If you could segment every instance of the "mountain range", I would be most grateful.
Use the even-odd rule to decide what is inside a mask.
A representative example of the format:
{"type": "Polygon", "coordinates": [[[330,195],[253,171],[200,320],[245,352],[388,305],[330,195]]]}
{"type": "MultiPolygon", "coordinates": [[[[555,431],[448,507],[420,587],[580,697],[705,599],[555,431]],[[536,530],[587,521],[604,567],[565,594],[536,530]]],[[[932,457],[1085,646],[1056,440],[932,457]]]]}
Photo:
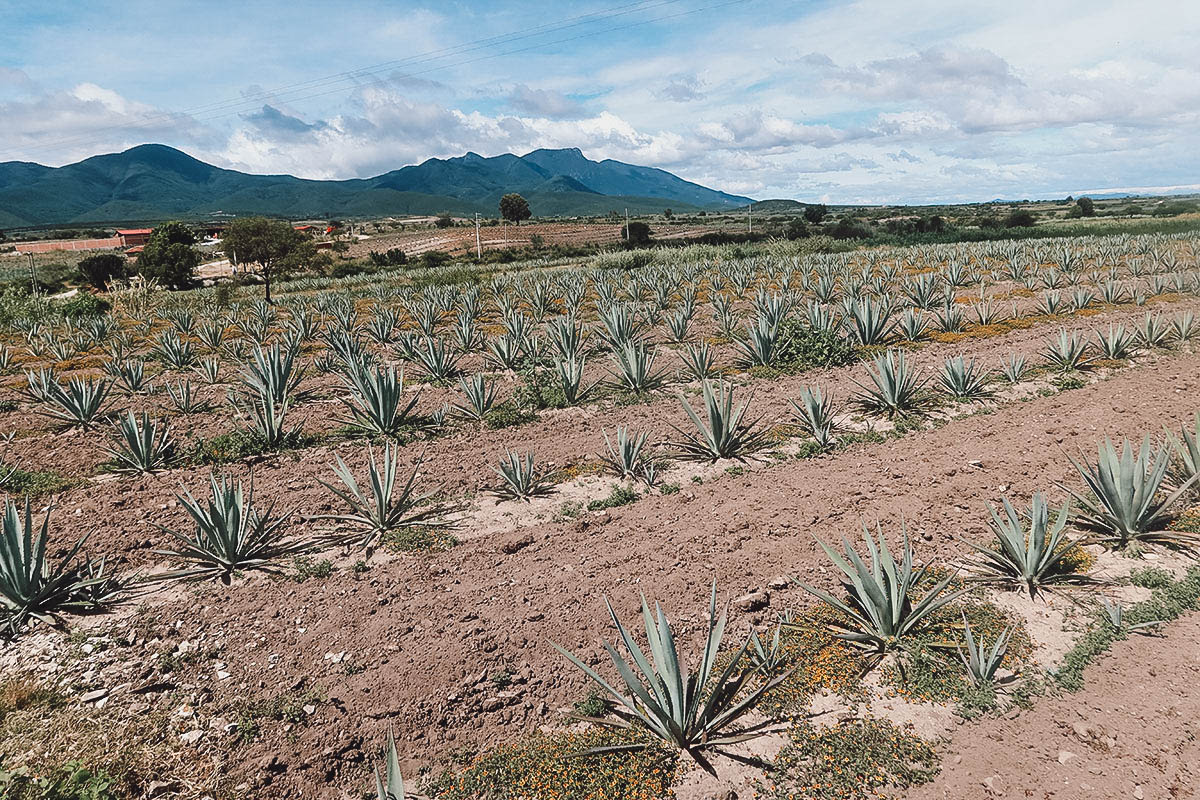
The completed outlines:
{"type": "Polygon", "coordinates": [[[666,171],[612,160],[591,161],[578,149],[539,149],[522,156],[508,154],[485,158],[474,153],[447,159],[431,159],[370,178],[346,180],[309,180],[287,175],[260,175],[219,168],[166,145],[146,144],[118,153],[100,155],[56,168],[29,162],[0,162],[0,228],[63,224],[153,221],[169,218],[206,218],[219,211],[229,214],[262,214],[296,219],[450,213],[497,216],[499,198],[509,191],[523,194],[536,217],[604,214],[610,211],[657,212],[668,206],[678,211],[730,209],[745,205],[750,199],[714,190],[682,179],[666,171]]]}

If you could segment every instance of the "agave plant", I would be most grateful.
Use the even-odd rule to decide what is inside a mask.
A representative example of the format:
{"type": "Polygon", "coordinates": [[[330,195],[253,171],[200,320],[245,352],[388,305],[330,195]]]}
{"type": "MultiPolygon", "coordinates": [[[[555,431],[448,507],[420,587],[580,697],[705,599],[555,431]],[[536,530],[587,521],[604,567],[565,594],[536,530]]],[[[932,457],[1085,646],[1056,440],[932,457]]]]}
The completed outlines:
{"type": "Polygon", "coordinates": [[[1102,331],[1096,331],[1096,340],[1099,351],[1103,358],[1114,360],[1123,360],[1131,357],[1137,350],[1135,333],[1126,331],[1123,325],[1110,325],[1107,335],[1102,331]]]}
{"type": "Polygon", "coordinates": [[[583,382],[585,359],[582,355],[578,357],[557,358],[554,363],[555,375],[567,405],[576,405],[584,401],[596,387],[597,383],[585,386],[583,382]]]}
{"type": "Polygon", "coordinates": [[[911,367],[903,351],[890,350],[874,359],[875,371],[868,370],[873,386],[869,387],[856,382],[861,391],[852,398],[857,405],[866,411],[882,414],[890,418],[905,414],[922,412],[929,406],[929,394],[926,388],[926,381],[922,378],[918,369],[911,367]]]}
{"type": "Polygon", "coordinates": [[[1014,628],[1010,627],[999,634],[989,649],[982,636],[977,643],[964,611],[963,617],[964,627],[965,653],[962,646],[958,646],[958,652],[963,663],[967,678],[974,687],[987,688],[995,684],[995,677],[1005,657],[1014,628]]]}
{"type": "Polygon", "coordinates": [[[623,479],[644,478],[646,465],[650,459],[646,451],[649,436],[645,433],[632,434],[626,426],[617,426],[615,445],[609,438],[607,431],[602,431],[605,443],[605,452],[599,456],[614,474],[623,479]]]}
{"type": "Polygon", "coordinates": [[[631,632],[621,622],[607,597],[605,602],[630,662],[613,645],[604,646],[622,680],[616,688],[584,661],[555,643],[554,647],[598,685],[607,694],[612,716],[590,720],[596,724],[648,733],[654,740],[597,748],[591,752],[637,751],[655,746],[655,741],[684,751],[709,773],[716,775],[708,754],[725,753],[723,749],[766,733],[772,723],[768,720],[743,726],[738,723],[754,709],[763,696],[789,677],[789,672],[759,683],[757,667],[746,656],[748,642],[735,651],[722,669],[718,663],[726,626],[727,609],[718,614],[714,583],[709,605],[707,636],[697,671],[690,672],[677,648],[675,631],[660,605],[656,604],[654,614],[643,596],[642,611],[649,653],[644,652],[631,632]]]}
{"type": "Polygon", "coordinates": [[[341,398],[352,414],[347,423],[360,430],[386,436],[396,436],[412,423],[411,413],[417,404],[419,393],[412,396],[407,403],[403,403],[404,381],[403,372],[398,373],[393,366],[369,368],[362,365],[354,365],[346,375],[350,399],[341,398]]]}
{"type": "Polygon", "coordinates": [[[699,380],[704,380],[716,374],[717,370],[715,359],[707,342],[701,342],[697,344],[691,344],[679,354],[684,364],[686,372],[693,378],[699,380]]]}
{"type": "Polygon", "coordinates": [[[70,380],[65,387],[54,381],[47,383],[44,388],[46,393],[45,398],[47,407],[42,412],[64,422],[70,427],[85,429],[91,429],[102,415],[105,401],[108,397],[113,385],[111,381],[75,377],[70,380]]]}
{"type": "Polygon", "coordinates": [[[890,552],[880,530],[877,543],[864,524],[863,531],[870,558],[869,567],[846,540],[842,540],[845,559],[819,538],[818,543],[843,576],[842,584],[849,598],[843,600],[801,582],[802,587],[841,613],[843,618],[835,624],[841,631],[837,636],[879,656],[905,646],[906,640],[928,628],[937,611],[964,594],[966,590],[946,591],[955,576],[951,573],[935,581],[928,564],[914,571],[914,553],[905,530],[903,534],[901,557],[898,564],[890,552]],[[928,590],[923,590],[926,583],[932,584],[928,590]]]}
{"type": "Polygon", "coordinates": [[[1078,332],[1068,332],[1061,328],[1057,338],[1047,340],[1045,350],[1041,353],[1051,367],[1061,372],[1069,372],[1082,369],[1092,361],[1087,355],[1089,348],[1087,341],[1078,332]]]}
{"type": "Polygon", "coordinates": [[[444,382],[458,375],[458,364],[460,357],[446,340],[439,337],[433,337],[425,339],[415,352],[416,360],[423,369],[430,380],[444,382]]]}
{"type": "Polygon", "coordinates": [[[181,338],[175,330],[167,330],[160,335],[150,350],[151,354],[160,360],[167,367],[178,369],[184,369],[194,363],[196,356],[195,351],[190,340],[181,338]]]}
{"type": "Polygon", "coordinates": [[[361,486],[340,456],[332,470],[343,486],[339,487],[319,481],[348,505],[348,510],[342,514],[318,516],[314,519],[338,521],[357,529],[355,536],[359,545],[370,554],[386,535],[405,528],[447,525],[444,519],[447,508],[439,504],[429,502],[433,494],[419,495],[414,487],[421,464],[419,460],[403,485],[397,485],[401,453],[389,441],[385,446],[381,459],[377,460],[373,450],[368,449],[367,485],[361,486]]]}
{"type": "Polygon", "coordinates": [[[23,516],[16,502],[5,499],[0,535],[0,618],[11,635],[15,635],[31,618],[53,626],[59,626],[61,613],[93,610],[116,599],[112,596],[89,595],[89,589],[104,577],[97,577],[97,563],[81,555],[87,536],[78,540],[55,565],[48,558],[50,510],[46,512],[39,527],[34,524],[30,500],[26,498],[23,516]]]}
{"type": "Polygon", "coordinates": [[[145,362],[140,359],[124,359],[106,365],[105,371],[112,377],[128,392],[132,394],[146,393],[151,388],[145,370],[145,362]]]}
{"type": "Polygon", "coordinates": [[[988,376],[986,370],[979,367],[974,359],[968,362],[961,356],[945,359],[938,377],[939,387],[951,398],[961,401],[984,401],[994,394],[988,386],[988,376]]]}
{"type": "Polygon", "coordinates": [[[703,420],[681,396],[681,402],[698,433],[687,432],[673,426],[683,439],[675,443],[685,458],[713,461],[724,458],[743,460],[766,447],[770,440],[765,432],[756,429],[760,419],[746,420],[749,401],[735,408],[733,398],[733,387],[723,382],[719,383],[715,391],[711,382],[704,381],[702,393],[707,419],[703,420]]]}
{"type": "Polygon", "coordinates": [[[494,491],[500,500],[510,499],[528,501],[533,497],[550,493],[553,487],[544,471],[536,467],[533,453],[527,453],[523,456],[514,451],[508,451],[498,468],[493,468],[502,480],[502,484],[494,491]]]}
{"type": "Polygon", "coordinates": [[[648,349],[642,340],[630,340],[616,346],[610,355],[616,368],[614,372],[614,385],[639,394],[659,388],[665,381],[664,372],[653,370],[657,354],[656,349],[648,349]]]}
{"type": "Polygon", "coordinates": [[[1071,458],[1071,462],[1076,468],[1090,492],[1084,495],[1068,488],[1080,508],[1073,520],[1076,525],[1095,534],[1101,542],[1120,548],[1146,543],[1173,546],[1192,546],[1196,535],[1177,531],[1167,531],[1162,528],[1170,517],[1170,509],[1196,481],[1198,476],[1193,476],[1164,496],[1160,495],[1170,462],[1170,447],[1164,444],[1155,453],[1147,436],[1136,454],[1130,441],[1124,440],[1120,455],[1107,437],[1098,449],[1098,458],[1096,464],[1071,458]]]}
{"type": "Polygon", "coordinates": [[[272,518],[273,506],[262,512],[254,507],[252,483],[247,492],[240,481],[235,484],[228,476],[211,474],[210,478],[211,500],[200,502],[189,492],[176,496],[195,524],[194,533],[182,533],[161,525],[155,525],[178,541],[177,549],[154,552],[178,559],[190,566],[168,573],[163,577],[186,580],[218,579],[226,585],[230,585],[234,572],[254,570],[278,574],[282,568],[275,562],[308,552],[315,547],[314,541],[287,538],[281,530],[288,517],[272,518]]]}
{"type": "Polygon", "coordinates": [[[176,448],[167,423],[152,419],[146,411],[137,416],[130,409],[123,416],[119,417],[115,427],[116,439],[107,452],[116,464],[116,471],[130,473],[152,473],[167,466],[174,456],[176,448]]]}
{"type": "Polygon", "coordinates": [[[747,327],[745,337],[733,340],[740,351],[739,364],[746,367],[761,366],[769,366],[775,363],[778,359],[777,347],[780,336],[779,328],[775,325],[771,325],[765,317],[760,316],[753,325],[747,327]]]}
{"type": "Polygon", "coordinates": [[[1128,633],[1151,629],[1164,624],[1164,620],[1148,620],[1140,622],[1130,622],[1126,616],[1126,610],[1121,602],[1111,600],[1103,595],[1100,599],[1100,610],[1103,620],[1116,632],[1123,635],[1128,633]]]}
{"type": "Polygon", "coordinates": [[[400,770],[398,753],[393,733],[389,729],[388,736],[388,744],[385,759],[385,771],[382,776],[377,765],[375,768],[375,800],[406,800],[404,785],[400,770]]]}
{"type": "Polygon", "coordinates": [[[487,376],[481,373],[472,374],[469,378],[459,376],[459,387],[465,399],[465,404],[455,404],[454,409],[462,418],[478,421],[482,421],[495,402],[496,390],[495,384],[487,380],[487,376]]]}
{"type": "Polygon", "coordinates": [[[1021,382],[1028,373],[1029,370],[1026,358],[1022,355],[1013,352],[1009,357],[1001,366],[1001,373],[1005,381],[1010,384],[1015,384],[1021,382]]]}
{"type": "Polygon", "coordinates": [[[1070,517],[1070,502],[1064,504],[1053,524],[1050,523],[1048,506],[1041,494],[1033,494],[1029,515],[1021,515],[1005,498],[1003,516],[996,508],[989,505],[994,532],[998,545],[986,546],[969,541],[964,542],[980,556],[972,565],[971,580],[999,585],[1023,591],[1035,598],[1042,591],[1065,585],[1081,585],[1093,582],[1090,576],[1075,572],[1074,557],[1080,545],[1066,535],[1066,527],[1070,517]]]}
{"type": "Polygon", "coordinates": [[[295,349],[282,347],[277,344],[265,350],[260,346],[256,346],[251,353],[252,360],[245,365],[239,374],[239,380],[246,389],[261,398],[270,398],[278,408],[297,396],[297,390],[303,378],[303,370],[298,367],[296,360],[298,354],[295,349]]]}
{"type": "Polygon", "coordinates": [[[1138,331],[1138,336],[1144,346],[1153,348],[1166,346],[1171,336],[1172,330],[1162,319],[1161,315],[1146,312],[1143,322],[1138,331]]]}
{"type": "Polygon", "coordinates": [[[1171,432],[1167,431],[1167,440],[1177,457],[1168,470],[1169,477],[1173,485],[1179,486],[1193,480],[1193,489],[1200,475],[1200,413],[1196,413],[1193,424],[1191,428],[1181,424],[1180,435],[1177,439],[1171,432]]]}
{"type": "Polygon", "coordinates": [[[837,407],[831,394],[824,394],[820,387],[813,388],[803,387],[801,391],[801,403],[790,402],[797,416],[813,438],[819,448],[824,451],[833,446],[839,429],[836,419],[837,407]]]}
{"type": "Polygon", "coordinates": [[[176,383],[166,382],[165,386],[166,392],[172,404],[180,413],[187,414],[202,413],[210,408],[211,404],[196,391],[189,380],[181,380],[176,383]]]}

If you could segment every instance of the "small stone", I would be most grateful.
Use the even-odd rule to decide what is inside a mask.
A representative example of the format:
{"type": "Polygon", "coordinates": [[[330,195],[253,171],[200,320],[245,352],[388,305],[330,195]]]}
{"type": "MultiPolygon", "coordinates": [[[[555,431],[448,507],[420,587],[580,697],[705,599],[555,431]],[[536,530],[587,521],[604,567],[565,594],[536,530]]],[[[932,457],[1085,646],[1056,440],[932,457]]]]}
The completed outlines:
{"type": "Polygon", "coordinates": [[[93,703],[101,700],[108,696],[109,690],[105,688],[102,688],[85,693],[79,700],[83,703],[93,703]]]}
{"type": "Polygon", "coordinates": [[[1132,795],[1135,800],[1144,800],[1144,791],[1140,785],[1135,785],[1132,795]]]}
{"type": "Polygon", "coordinates": [[[751,612],[758,611],[770,605],[770,595],[767,591],[756,590],[733,600],[733,606],[738,610],[744,612],[751,612]]]}
{"type": "Polygon", "coordinates": [[[302,709],[305,714],[310,716],[316,712],[316,706],[311,704],[307,704],[302,707],[302,709]]]}
{"type": "Polygon", "coordinates": [[[769,589],[776,590],[782,590],[787,588],[791,583],[790,579],[785,576],[780,575],[774,577],[769,580],[767,585],[769,589]]]}
{"type": "Polygon", "coordinates": [[[185,744],[194,745],[204,736],[204,731],[197,729],[195,730],[189,731],[180,735],[180,740],[184,742],[185,744]]]}
{"type": "Polygon", "coordinates": [[[1057,758],[1059,764],[1065,765],[1070,761],[1076,758],[1076,754],[1063,750],[1059,750],[1057,758]]]}

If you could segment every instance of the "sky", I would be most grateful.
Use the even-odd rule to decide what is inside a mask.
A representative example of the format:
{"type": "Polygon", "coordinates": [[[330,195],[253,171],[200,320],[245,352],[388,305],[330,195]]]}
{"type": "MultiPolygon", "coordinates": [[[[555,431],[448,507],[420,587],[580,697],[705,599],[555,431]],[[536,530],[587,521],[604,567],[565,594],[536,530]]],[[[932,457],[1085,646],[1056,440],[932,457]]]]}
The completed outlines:
{"type": "Polygon", "coordinates": [[[577,146],[585,155],[662,168],[713,188],[756,197],[847,203],[964,202],[1105,193],[1200,190],[1200,3],[1189,0],[1016,0],[1000,3],[897,0],[631,0],[442,2],[215,0],[202,4],[140,0],[0,2],[0,161],[26,160],[55,166],[149,142],[166,143],[223,168],[324,179],[366,177],[432,158],[577,146]]]}

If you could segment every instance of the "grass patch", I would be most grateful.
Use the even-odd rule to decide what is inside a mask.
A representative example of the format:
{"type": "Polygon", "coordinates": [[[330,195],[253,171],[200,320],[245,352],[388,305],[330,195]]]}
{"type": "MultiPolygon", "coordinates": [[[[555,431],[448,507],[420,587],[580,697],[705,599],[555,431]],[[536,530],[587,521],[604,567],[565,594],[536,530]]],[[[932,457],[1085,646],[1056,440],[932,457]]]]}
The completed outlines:
{"type": "Polygon", "coordinates": [[[767,774],[764,796],[776,800],[799,798],[819,800],[868,800],[890,796],[890,791],[903,789],[932,780],[939,770],[939,759],[933,748],[914,734],[908,733],[887,720],[866,719],[842,722],[832,727],[819,730],[807,722],[794,728],[788,732],[789,741],[767,774]]]}
{"type": "Polygon", "coordinates": [[[1055,377],[1051,381],[1052,385],[1056,387],[1059,391],[1067,391],[1087,387],[1087,381],[1079,373],[1067,373],[1055,377]]]}
{"type": "Polygon", "coordinates": [[[194,465],[215,465],[234,462],[250,457],[298,449],[316,444],[320,439],[297,432],[287,436],[282,444],[272,447],[268,445],[263,437],[251,431],[243,430],[236,430],[206,439],[197,439],[186,459],[187,463],[194,465]]]}
{"type": "Polygon", "coordinates": [[[500,429],[512,427],[534,421],[538,418],[536,412],[524,409],[510,401],[506,401],[497,404],[484,415],[484,423],[490,429],[500,429]]]}
{"type": "Polygon", "coordinates": [[[605,498],[591,501],[587,505],[587,511],[596,511],[623,506],[634,502],[640,498],[639,494],[631,488],[619,485],[614,487],[610,495],[605,498]]]}
{"type": "Polygon", "coordinates": [[[293,567],[296,573],[290,577],[295,582],[302,583],[311,578],[324,579],[329,577],[334,571],[333,562],[327,559],[316,560],[310,556],[297,556],[293,561],[293,567]]]}
{"type": "Polygon", "coordinates": [[[113,792],[115,781],[104,769],[93,771],[77,761],[70,761],[46,770],[36,772],[26,767],[20,767],[9,770],[0,765],[0,798],[7,800],[118,800],[119,796],[113,792]]]}
{"type": "Polygon", "coordinates": [[[515,800],[527,798],[542,800],[654,800],[667,794],[678,760],[677,754],[660,749],[586,756],[578,755],[593,747],[628,743],[629,739],[615,732],[589,731],[582,733],[559,733],[537,734],[513,743],[500,745],[478,756],[462,771],[447,770],[427,781],[422,790],[433,800],[515,800]]]}
{"type": "Polygon", "coordinates": [[[307,705],[316,705],[324,700],[317,691],[310,690],[305,692],[291,692],[267,698],[262,698],[245,701],[234,706],[231,716],[236,720],[236,740],[239,744],[252,741],[261,735],[264,724],[271,722],[286,723],[296,725],[305,722],[308,716],[303,709],[307,705]]]}
{"type": "Polygon", "coordinates": [[[73,481],[53,471],[29,471],[17,468],[2,483],[4,490],[16,495],[24,495],[35,497],[61,492],[73,485],[73,481]]]}
{"type": "Polygon", "coordinates": [[[458,544],[458,540],[443,526],[416,525],[404,527],[398,530],[390,532],[383,537],[383,545],[396,552],[426,552],[447,550],[458,544]]]}
{"type": "MultiPolygon", "coordinates": [[[[1185,612],[1200,609],[1200,567],[1192,567],[1184,578],[1177,581],[1168,579],[1165,584],[1162,575],[1143,571],[1139,579],[1154,584],[1151,597],[1125,610],[1124,619],[1129,626],[1145,622],[1174,620],[1185,612]]],[[[1083,687],[1083,673],[1085,668],[1110,648],[1114,641],[1128,637],[1128,633],[1114,627],[1098,617],[1094,624],[1065,656],[1061,665],[1054,675],[1056,682],[1067,691],[1077,691],[1083,687]]]]}
{"type": "MultiPolygon", "coordinates": [[[[845,641],[836,637],[830,625],[838,613],[822,605],[788,616],[781,629],[779,651],[779,672],[793,670],[786,679],[764,696],[759,705],[760,710],[772,718],[781,718],[803,712],[814,695],[825,689],[847,698],[859,693],[863,665],[855,649],[845,641]]],[[[760,638],[769,643],[774,632],[760,632],[760,638]]]]}

